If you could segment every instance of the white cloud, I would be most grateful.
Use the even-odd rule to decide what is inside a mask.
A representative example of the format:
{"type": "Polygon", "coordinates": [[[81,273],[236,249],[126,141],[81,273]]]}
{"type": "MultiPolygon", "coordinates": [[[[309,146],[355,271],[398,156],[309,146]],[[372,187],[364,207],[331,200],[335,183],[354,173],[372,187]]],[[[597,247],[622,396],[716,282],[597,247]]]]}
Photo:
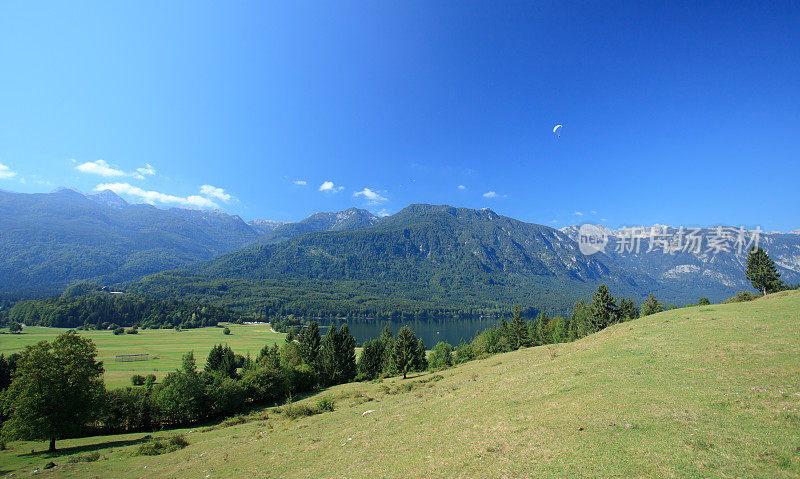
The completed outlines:
{"type": "Polygon", "coordinates": [[[597,211],[593,210],[592,209],[591,214],[595,215],[596,213],[597,215],[597,211]]]}
{"type": "Polygon", "coordinates": [[[93,174],[108,177],[115,177],[126,176],[124,171],[114,168],[102,159],[100,159],[95,161],[82,163],[74,167],[78,170],[84,173],[93,174]]]}
{"type": "Polygon", "coordinates": [[[550,223],[555,224],[559,222],[558,220],[554,219],[550,221],[550,223]]]}
{"type": "Polygon", "coordinates": [[[575,211],[574,214],[578,216],[582,216],[584,215],[583,213],[579,211],[575,211]]]}
{"type": "Polygon", "coordinates": [[[390,211],[384,208],[374,213],[376,216],[381,217],[389,216],[391,214],[390,211]]]}
{"type": "Polygon", "coordinates": [[[150,176],[155,175],[156,171],[155,170],[149,163],[145,163],[145,167],[135,169],[138,172],[139,176],[146,175],[150,176]]]}
{"type": "Polygon", "coordinates": [[[486,198],[495,198],[498,196],[496,192],[494,191],[489,191],[485,193],[482,196],[486,198]]]}
{"type": "Polygon", "coordinates": [[[200,187],[201,194],[207,197],[216,198],[225,202],[229,202],[232,196],[224,191],[224,189],[205,184],[200,187]]]}
{"type": "MultiPolygon", "coordinates": [[[[138,168],[133,172],[126,172],[111,165],[102,159],[98,160],[79,164],[74,167],[82,173],[92,174],[107,177],[130,177],[141,180],[146,175],[150,176],[156,173],[155,169],[147,162],[144,167],[138,168]]],[[[76,163],[76,159],[70,159],[70,162],[76,163]]]]}
{"type": "Polygon", "coordinates": [[[215,208],[219,206],[216,203],[208,198],[197,195],[190,195],[185,197],[181,197],[150,190],[146,190],[126,183],[110,183],[108,184],[99,184],[93,189],[96,191],[110,190],[118,194],[133,196],[138,198],[150,204],[154,204],[158,203],[165,204],[177,204],[185,206],[191,206],[199,208],[215,208]]]}
{"type": "Polygon", "coordinates": [[[462,185],[459,185],[458,184],[457,189],[461,190],[465,190],[467,189],[466,186],[462,185]]]}
{"type": "Polygon", "coordinates": [[[307,184],[308,183],[304,180],[298,180],[300,179],[296,180],[295,179],[294,184],[297,185],[302,186],[306,186],[307,184]]]}
{"type": "Polygon", "coordinates": [[[345,187],[341,186],[335,186],[335,184],[331,181],[326,181],[319,185],[321,186],[317,189],[322,192],[328,192],[335,193],[340,191],[345,187]]]}
{"type": "Polygon", "coordinates": [[[354,197],[362,196],[368,200],[370,204],[377,204],[386,201],[388,199],[377,192],[372,190],[368,188],[364,188],[363,190],[352,193],[354,197]]]}
{"type": "Polygon", "coordinates": [[[0,164],[0,179],[9,179],[15,177],[17,174],[17,172],[12,170],[7,166],[1,163],[0,164]]]}

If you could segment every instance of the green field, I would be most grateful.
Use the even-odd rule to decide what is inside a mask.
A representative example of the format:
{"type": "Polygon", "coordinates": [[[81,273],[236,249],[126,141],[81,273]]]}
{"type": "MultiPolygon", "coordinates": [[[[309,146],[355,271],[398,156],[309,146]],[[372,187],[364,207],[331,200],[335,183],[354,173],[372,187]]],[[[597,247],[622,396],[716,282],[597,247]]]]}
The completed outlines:
{"type": "MultiPolygon", "coordinates": [[[[206,357],[214,344],[225,343],[231,346],[235,353],[245,355],[249,352],[254,359],[264,345],[283,342],[284,334],[272,332],[269,325],[244,325],[230,324],[231,335],[223,335],[223,328],[213,327],[184,330],[179,332],[169,329],[145,329],[136,334],[114,335],[112,331],[79,331],[80,334],[93,340],[98,348],[98,359],[103,361],[106,372],[104,378],[108,388],[130,385],[130,377],[134,374],[155,374],[159,379],[180,366],[181,356],[193,350],[200,368],[205,364],[206,357]],[[146,361],[120,362],[115,360],[116,355],[137,354],[148,353],[150,359],[146,361]]],[[[0,353],[7,355],[42,340],[50,340],[67,330],[61,328],[25,327],[23,334],[0,334],[0,353]]]]}
{"type": "Polygon", "coordinates": [[[190,444],[186,449],[160,456],[130,456],[143,434],[99,437],[60,441],[61,452],[48,455],[46,443],[16,442],[0,454],[0,470],[24,475],[52,460],[58,465],[50,474],[77,477],[429,477],[800,477],[800,292],[774,294],[753,302],[673,310],[618,325],[574,343],[524,349],[475,361],[448,370],[377,382],[340,385],[318,394],[336,398],[336,411],[291,420],[271,408],[253,413],[240,424],[212,429],[196,428],[183,431],[190,444]],[[97,462],[69,464],[68,458],[98,450],[101,457],[97,462]]]}

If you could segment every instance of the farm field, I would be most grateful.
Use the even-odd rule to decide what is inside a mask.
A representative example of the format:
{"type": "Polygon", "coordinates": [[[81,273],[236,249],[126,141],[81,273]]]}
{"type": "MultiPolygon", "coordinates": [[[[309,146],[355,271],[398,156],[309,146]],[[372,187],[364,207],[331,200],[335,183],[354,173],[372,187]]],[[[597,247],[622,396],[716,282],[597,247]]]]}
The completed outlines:
{"type": "MultiPolygon", "coordinates": [[[[103,361],[105,369],[104,379],[108,388],[131,385],[130,378],[133,374],[155,374],[158,380],[181,365],[181,356],[193,350],[199,367],[204,365],[208,353],[215,344],[226,343],[238,354],[246,355],[248,352],[254,359],[264,345],[283,342],[285,334],[272,332],[269,325],[249,325],[227,324],[231,331],[231,335],[224,335],[222,327],[213,327],[183,330],[179,332],[171,329],[140,329],[138,334],[114,335],[112,331],[78,331],[81,335],[94,341],[98,350],[98,359],[103,361]],[[143,354],[150,354],[147,361],[118,362],[114,359],[118,355],[143,354]]],[[[0,334],[0,353],[7,355],[42,340],[51,340],[68,329],[61,328],[25,327],[23,334],[0,334]]]]}
{"type": "MultiPolygon", "coordinates": [[[[22,475],[53,461],[57,466],[47,474],[69,477],[254,477],[758,477],[800,477],[800,292],[784,292],[746,303],[676,309],[617,325],[573,343],[523,349],[471,362],[443,371],[415,374],[408,378],[340,385],[299,401],[310,404],[327,395],[336,401],[335,411],[290,420],[276,408],[266,408],[235,420],[181,431],[190,443],[187,448],[159,456],[132,456],[145,433],[64,440],[58,453],[48,454],[44,442],[13,442],[0,455],[0,469],[22,475]],[[91,452],[100,453],[97,462],[69,463],[70,459],[91,452]]],[[[175,431],[159,431],[156,436],[169,436],[175,431]]]]}

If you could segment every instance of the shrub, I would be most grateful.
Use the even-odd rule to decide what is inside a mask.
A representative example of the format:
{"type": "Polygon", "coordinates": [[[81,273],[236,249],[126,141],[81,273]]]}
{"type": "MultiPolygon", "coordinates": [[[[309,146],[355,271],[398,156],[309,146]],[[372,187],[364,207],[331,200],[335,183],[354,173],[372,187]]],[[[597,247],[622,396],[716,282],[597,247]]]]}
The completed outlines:
{"type": "Polygon", "coordinates": [[[751,301],[759,297],[760,295],[746,291],[740,291],[742,292],[737,292],[737,294],[731,298],[727,299],[724,303],[735,303],[751,301]]]}
{"type": "Polygon", "coordinates": [[[210,389],[210,397],[212,409],[212,413],[218,415],[228,415],[239,411],[244,407],[246,395],[245,388],[237,381],[228,377],[223,377],[219,375],[215,375],[215,379],[210,389]]]}
{"type": "Polygon", "coordinates": [[[146,380],[144,376],[136,374],[131,376],[131,381],[132,385],[136,386],[140,386],[144,385],[146,380]]]}
{"type": "Polygon", "coordinates": [[[153,374],[148,374],[146,377],[144,385],[151,388],[155,383],[156,381],[156,376],[153,374]]]}
{"type": "Polygon", "coordinates": [[[9,331],[12,333],[20,333],[22,330],[22,326],[20,323],[14,322],[9,325],[9,331]]]}
{"type": "Polygon", "coordinates": [[[132,328],[127,330],[126,329],[126,334],[138,334],[138,329],[135,327],[132,328]]]}
{"type": "Polygon", "coordinates": [[[291,391],[298,392],[306,392],[311,390],[316,386],[317,380],[317,376],[314,368],[306,364],[302,364],[288,370],[288,386],[291,391]]]}
{"type": "Polygon", "coordinates": [[[134,451],[133,455],[159,455],[179,450],[189,445],[188,442],[182,434],[178,434],[167,438],[160,438],[148,440],[147,442],[140,444],[138,448],[134,451]]]}
{"type": "Polygon", "coordinates": [[[283,397],[288,393],[288,387],[286,379],[282,371],[265,367],[258,367],[254,369],[246,371],[242,377],[241,384],[245,389],[247,396],[256,402],[264,403],[274,401],[283,397]]]}
{"type": "Polygon", "coordinates": [[[116,335],[120,335],[125,333],[125,329],[122,327],[118,327],[113,330],[113,334],[116,335]]]}
{"type": "Polygon", "coordinates": [[[223,334],[225,335],[229,335],[231,334],[231,330],[227,327],[226,326],[223,330],[223,334]]]}
{"type": "Polygon", "coordinates": [[[85,455],[74,456],[70,457],[67,461],[69,463],[92,462],[99,460],[101,456],[99,452],[96,451],[85,455]]]}
{"type": "Polygon", "coordinates": [[[328,396],[323,396],[318,400],[316,404],[316,408],[318,412],[329,411],[329,412],[334,411],[335,403],[334,399],[328,396]]]}
{"type": "Polygon", "coordinates": [[[706,306],[711,304],[710,300],[709,299],[705,297],[701,297],[698,301],[698,305],[702,306],[706,306]]]}

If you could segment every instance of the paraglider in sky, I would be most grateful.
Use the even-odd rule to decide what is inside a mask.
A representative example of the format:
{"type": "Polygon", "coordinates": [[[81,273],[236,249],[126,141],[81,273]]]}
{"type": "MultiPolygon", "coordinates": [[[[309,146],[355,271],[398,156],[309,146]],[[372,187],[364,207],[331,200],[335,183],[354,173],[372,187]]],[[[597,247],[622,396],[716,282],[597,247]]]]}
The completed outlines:
{"type": "Polygon", "coordinates": [[[561,132],[562,127],[563,129],[563,125],[559,124],[553,128],[553,133],[557,135],[558,138],[560,138],[561,132]]]}

